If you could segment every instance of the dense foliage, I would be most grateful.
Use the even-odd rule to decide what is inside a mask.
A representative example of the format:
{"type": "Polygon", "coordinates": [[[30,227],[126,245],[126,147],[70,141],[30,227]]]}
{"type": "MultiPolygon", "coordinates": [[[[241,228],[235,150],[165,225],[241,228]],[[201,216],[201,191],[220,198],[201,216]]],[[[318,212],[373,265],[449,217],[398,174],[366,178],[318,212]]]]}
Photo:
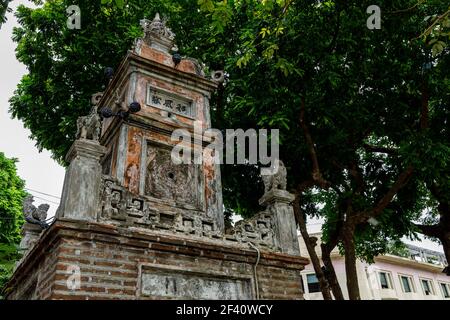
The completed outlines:
{"type": "Polygon", "coordinates": [[[11,11],[10,7],[9,9],[9,2],[10,4],[11,0],[0,0],[0,27],[1,29],[1,25],[6,21],[6,13],[11,11]]]}
{"type": "Polygon", "coordinates": [[[20,241],[20,230],[23,223],[22,206],[22,202],[26,194],[24,190],[24,182],[17,175],[15,164],[17,160],[6,158],[4,154],[0,152],[0,291],[3,286],[10,276],[15,262],[19,255],[17,247],[20,241]]]}

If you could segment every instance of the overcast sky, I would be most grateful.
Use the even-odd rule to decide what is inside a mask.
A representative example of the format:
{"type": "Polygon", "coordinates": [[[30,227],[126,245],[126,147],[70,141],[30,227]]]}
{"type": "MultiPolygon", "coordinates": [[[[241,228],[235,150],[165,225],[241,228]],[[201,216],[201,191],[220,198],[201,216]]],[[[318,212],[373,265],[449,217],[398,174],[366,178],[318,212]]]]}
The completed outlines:
{"type": "MultiPolygon", "coordinates": [[[[19,4],[25,4],[32,5],[29,1],[23,0],[16,0],[11,3],[13,12],[7,14],[8,21],[1,27],[0,34],[0,152],[4,152],[7,157],[12,157],[20,159],[17,165],[20,177],[25,180],[27,188],[58,197],[60,197],[64,180],[64,168],[62,167],[51,158],[51,153],[45,150],[40,153],[35,146],[35,142],[29,138],[30,131],[24,128],[20,120],[12,119],[8,112],[9,106],[8,102],[21,78],[26,72],[26,67],[17,61],[15,55],[15,45],[11,39],[13,26],[17,26],[17,22],[13,15],[16,8],[19,4]]],[[[55,213],[59,200],[33,191],[28,191],[35,196],[35,203],[39,204],[44,202],[50,204],[49,217],[55,213]]],[[[431,241],[426,240],[421,243],[413,243],[416,245],[422,246],[430,249],[442,251],[442,248],[431,241]]],[[[310,228],[313,232],[320,230],[320,223],[317,221],[312,221],[310,228]]]]}
{"type": "MultiPolygon", "coordinates": [[[[18,62],[15,57],[15,45],[11,39],[13,27],[18,24],[12,13],[7,13],[8,21],[1,27],[0,34],[0,152],[4,152],[7,157],[12,157],[20,159],[17,165],[20,177],[26,181],[26,187],[35,190],[55,196],[60,197],[64,178],[64,169],[55,162],[48,151],[39,152],[35,146],[35,142],[28,138],[30,134],[29,130],[24,128],[21,121],[17,120],[12,120],[8,113],[9,105],[8,101],[21,78],[26,72],[25,66],[18,62]]],[[[50,205],[49,216],[54,214],[57,207],[53,202],[59,202],[58,199],[43,195],[35,192],[31,192],[35,197],[35,203],[38,204],[45,202],[50,205]],[[36,198],[36,196],[49,200],[45,201],[36,198]]],[[[16,0],[11,3],[13,10],[20,4],[30,2],[23,0],[16,0]]]]}

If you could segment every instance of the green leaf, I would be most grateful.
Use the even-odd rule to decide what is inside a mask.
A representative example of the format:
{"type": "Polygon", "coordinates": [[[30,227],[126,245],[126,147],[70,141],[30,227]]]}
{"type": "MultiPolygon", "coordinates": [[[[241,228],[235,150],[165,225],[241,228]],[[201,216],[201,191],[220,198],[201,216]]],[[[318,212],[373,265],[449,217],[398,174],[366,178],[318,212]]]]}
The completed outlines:
{"type": "Polygon", "coordinates": [[[124,0],[115,0],[115,2],[116,6],[120,9],[123,9],[125,2],[124,0]]]}

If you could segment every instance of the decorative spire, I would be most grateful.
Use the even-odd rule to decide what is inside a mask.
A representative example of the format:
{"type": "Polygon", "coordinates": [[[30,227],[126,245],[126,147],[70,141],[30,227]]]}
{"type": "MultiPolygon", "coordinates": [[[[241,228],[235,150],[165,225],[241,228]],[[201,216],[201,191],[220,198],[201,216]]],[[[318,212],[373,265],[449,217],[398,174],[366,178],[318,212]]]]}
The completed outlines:
{"type": "Polygon", "coordinates": [[[175,35],[171,30],[171,29],[166,26],[166,23],[163,19],[162,21],[158,12],[153,20],[153,21],[144,18],[140,23],[144,31],[144,42],[148,45],[154,48],[165,52],[169,52],[171,50],[177,51],[176,47],[174,47],[174,43],[175,35]]]}

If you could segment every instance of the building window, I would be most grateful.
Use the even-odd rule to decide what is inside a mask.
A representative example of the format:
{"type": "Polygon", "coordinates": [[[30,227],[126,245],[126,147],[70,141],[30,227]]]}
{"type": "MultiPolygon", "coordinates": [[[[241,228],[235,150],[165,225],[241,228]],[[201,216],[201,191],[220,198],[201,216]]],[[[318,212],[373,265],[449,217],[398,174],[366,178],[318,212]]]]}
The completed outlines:
{"type": "Polygon", "coordinates": [[[379,272],[379,275],[381,287],[383,289],[393,289],[391,277],[390,273],[386,272],[379,272]]]}
{"type": "Polygon", "coordinates": [[[423,279],[421,279],[422,289],[423,287],[424,294],[428,296],[429,295],[434,295],[433,285],[431,280],[423,279]]]}
{"type": "Polygon", "coordinates": [[[410,293],[415,292],[414,288],[413,281],[412,277],[408,276],[405,276],[401,275],[400,277],[400,281],[402,285],[403,291],[403,292],[408,293],[410,293]]]}
{"type": "Polygon", "coordinates": [[[442,283],[440,283],[441,290],[444,297],[445,299],[450,298],[450,284],[442,283]]]}
{"type": "Polygon", "coordinates": [[[307,277],[307,281],[309,293],[313,293],[320,292],[320,287],[319,282],[315,274],[308,274],[307,277]]]}

